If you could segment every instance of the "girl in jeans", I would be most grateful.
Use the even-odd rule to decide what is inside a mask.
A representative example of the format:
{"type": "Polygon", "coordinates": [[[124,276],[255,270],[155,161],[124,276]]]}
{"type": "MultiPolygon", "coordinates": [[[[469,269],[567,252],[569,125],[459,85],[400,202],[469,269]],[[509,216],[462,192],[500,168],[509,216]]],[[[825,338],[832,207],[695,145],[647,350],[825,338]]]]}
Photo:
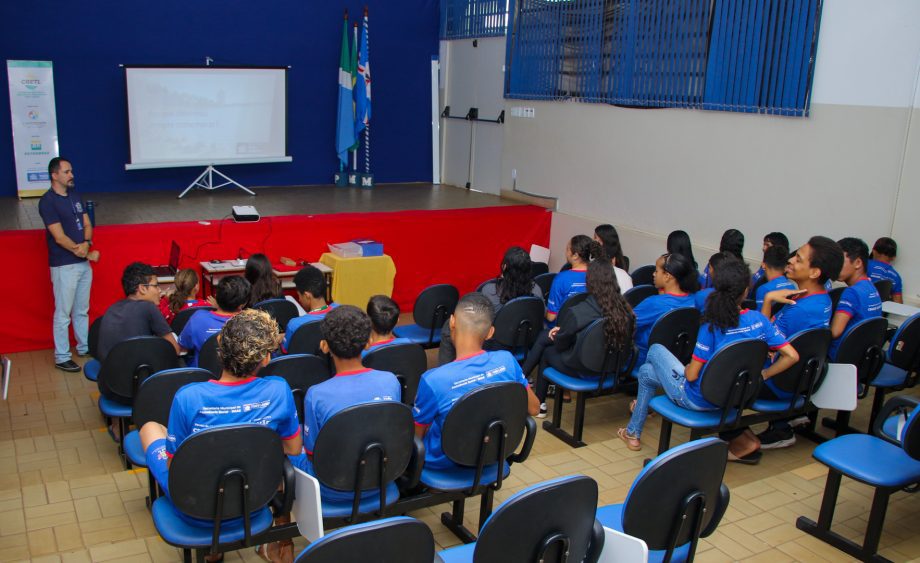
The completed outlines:
{"type": "MultiPolygon", "coordinates": [[[[715,279],[715,290],[708,299],[693,357],[689,365],[683,366],[665,347],[655,344],[649,350],[647,361],[638,370],[639,390],[628,427],[618,429],[618,434],[631,451],[641,450],[640,437],[648,412],[648,405],[659,387],[663,388],[669,399],[679,406],[691,410],[715,410],[719,408],[704,399],[700,391],[704,365],[724,346],[735,341],[750,339],[764,340],[780,357],[761,374],[766,379],[789,368],[798,361],[798,354],[769,320],[759,312],[739,308],[746,296],[750,280],[750,272],[746,264],[738,260],[729,259],[720,264],[719,274],[715,279]]],[[[736,460],[760,448],[755,435],[749,432],[739,436],[730,443],[729,459],[736,460]]]]}

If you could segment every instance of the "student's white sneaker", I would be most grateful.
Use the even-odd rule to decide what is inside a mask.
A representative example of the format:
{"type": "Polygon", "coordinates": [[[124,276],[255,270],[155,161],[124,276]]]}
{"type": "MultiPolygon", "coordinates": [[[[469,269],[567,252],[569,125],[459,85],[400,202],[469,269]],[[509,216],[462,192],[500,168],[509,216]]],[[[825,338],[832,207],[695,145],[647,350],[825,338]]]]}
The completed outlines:
{"type": "Polygon", "coordinates": [[[541,403],[540,405],[539,412],[536,416],[536,418],[542,419],[547,417],[548,412],[546,403],[541,403]]]}

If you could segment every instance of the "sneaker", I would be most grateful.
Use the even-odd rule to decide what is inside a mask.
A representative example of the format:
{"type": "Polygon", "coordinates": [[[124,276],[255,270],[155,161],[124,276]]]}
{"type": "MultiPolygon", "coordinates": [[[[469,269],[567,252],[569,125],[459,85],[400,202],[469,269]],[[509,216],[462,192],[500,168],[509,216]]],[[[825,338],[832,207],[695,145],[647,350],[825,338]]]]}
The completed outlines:
{"type": "Polygon", "coordinates": [[[791,428],[783,429],[769,428],[757,436],[761,443],[760,449],[764,450],[775,449],[790,447],[796,443],[796,439],[794,433],[791,428]]]}
{"type": "Polygon", "coordinates": [[[81,358],[85,358],[90,357],[90,353],[89,351],[81,352],[77,351],[77,356],[81,358]]]}
{"type": "Polygon", "coordinates": [[[547,417],[548,410],[547,407],[546,403],[541,403],[540,405],[539,412],[536,416],[536,418],[542,419],[547,417]]]}
{"type": "Polygon", "coordinates": [[[67,361],[55,364],[56,368],[66,372],[80,372],[82,368],[77,363],[72,360],[67,360],[67,361]]]}
{"type": "Polygon", "coordinates": [[[789,426],[795,428],[795,427],[804,426],[810,423],[809,416],[803,415],[792,419],[788,421],[789,426]]]}

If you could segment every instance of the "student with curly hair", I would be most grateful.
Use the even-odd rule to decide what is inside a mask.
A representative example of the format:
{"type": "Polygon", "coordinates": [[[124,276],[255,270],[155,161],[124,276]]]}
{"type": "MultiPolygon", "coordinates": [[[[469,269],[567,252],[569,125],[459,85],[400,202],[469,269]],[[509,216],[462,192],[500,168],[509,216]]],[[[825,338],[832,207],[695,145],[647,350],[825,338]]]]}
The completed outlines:
{"type": "Polygon", "coordinates": [[[193,307],[205,307],[211,305],[209,301],[196,298],[200,287],[197,271],[191,269],[182,269],[177,272],[174,278],[174,290],[160,299],[159,308],[167,323],[171,323],[179,311],[193,307]]]}
{"type": "MultiPolygon", "coordinates": [[[[738,340],[757,339],[765,341],[781,357],[761,374],[766,379],[787,369],[798,361],[798,353],[760,312],[740,308],[747,294],[750,278],[749,267],[739,260],[726,260],[721,266],[715,282],[715,290],[708,298],[692,360],[689,365],[684,366],[664,346],[657,344],[650,347],[646,363],[638,370],[639,390],[628,427],[618,429],[618,434],[630,450],[637,451],[641,449],[640,437],[648,411],[648,405],[660,386],[674,403],[684,408],[701,411],[717,409],[703,397],[700,390],[705,364],[723,347],[738,340]]],[[[729,444],[729,460],[737,461],[760,448],[755,435],[749,430],[729,444]]]]}

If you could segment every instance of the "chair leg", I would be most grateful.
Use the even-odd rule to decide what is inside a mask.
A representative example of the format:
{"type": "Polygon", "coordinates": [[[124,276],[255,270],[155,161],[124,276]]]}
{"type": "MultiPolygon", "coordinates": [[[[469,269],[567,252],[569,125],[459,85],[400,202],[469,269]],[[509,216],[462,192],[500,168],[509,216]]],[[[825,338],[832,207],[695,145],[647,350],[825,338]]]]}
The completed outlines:
{"type": "Polygon", "coordinates": [[[891,492],[885,489],[877,488],[874,495],[866,532],[863,545],[863,553],[874,555],[877,551],[887,510],[888,502],[891,492]]]}
{"type": "Polygon", "coordinates": [[[798,427],[794,429],[795,433],[808,439],[817,444],[825,443],[828,439],[816,432],[817,421],[819,412],[816,408],[808,413],[809,423],[803,427],[798,427]]]}
{"type": "Polygon", "coordinates": [[[183,556],[183,562],[186,563],[191,563],[192,559],[191,554],[191,550],[186,548],[183,548],[182,552],[183,556]]]}
{"type": "Polygon", "coordinates": [[[445,512],[441,514],[441,520],[442,524],[455,534],[463,543],[474,543],[476,538],[469,530],[465,528],[463,524],[465,503],[465,499],[460,499],[453,502],[452,512],[449,513],[445,512]]]}
{"type": "Polygon", "coordinates": [[[826,417],[821,421],[824,427],[836,430],[835,438],[846,434],[861,433],[860,431],[854,428],[849,424],[851,416],[851,411],[838,411],[835,419],[826,417]]]}
{"type": "Polygon", "coordinates": [[[118,453],[121,455],[125,469],[128,470],[132,469],[132,464],[124,450],[124,439],[128,432],[128,419],[122,417],[118,419],[118,423],[120,438],[118,445],[118,453]]]}
{"type": "Polygon", "coordinates": [[[585,408],[586,398],[584,392],[576,392],[576,408],[573,431],[574,440],[578,443],[585,445],[582,440],[584,424],[585,408]]]}
{"type": "Polygon", "coordinates": [[[479,521],[478,526],[478,532],[481,532],[483,526],[488,518],[491,514],[493,509],[494,495],[494,489],[489,485],[483,493],[481,497],[479,521]]]}
{"type": "Polygon", "coordinates": [[[658,455],[659,455],[667,451],[669,447],[672,429],[672,425],[671,421],[663,417],[662,417],[659,441],[658,455]]]}
{"type": "Polygon", "coordinates": [[[886,390],[881,387],[875,387],[875,391],[873,397],[873,401],[868,426],[867,433],[871,434],[876,419],[884,404],[886,390]]]}
{"type": "Polygon", "coordinates": [[[574,435],[567,432],[561,428],[563,400],[563,388],[557,385],[553,406],[553,416],[552,421],[543,421],[543,428],[548,432],[574,448],[586,446],[586,443],[581,440],[584,420],[584,407],[585,397],[583,393],[576,393],[576,409],[574,425],[574,435]]]}

